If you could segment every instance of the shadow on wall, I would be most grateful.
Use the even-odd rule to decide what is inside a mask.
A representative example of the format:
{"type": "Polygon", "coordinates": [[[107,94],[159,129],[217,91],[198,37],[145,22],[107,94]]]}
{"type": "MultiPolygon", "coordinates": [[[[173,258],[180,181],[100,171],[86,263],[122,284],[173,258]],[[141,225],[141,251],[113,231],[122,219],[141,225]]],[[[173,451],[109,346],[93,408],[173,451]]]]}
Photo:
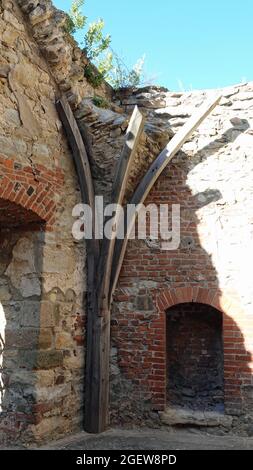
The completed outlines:
{"type": "Polygon", "coordinates": [[[36,424],[36,403],[38,396],[36,365],[38,361],[38,349],[46,347],[47,337],[46,332],[41,329],[41,278],[43,255],[44,232],[29,231],[28,227],[23,231],[13,227],[9,229],[2,226],[0,233],[0,361],[0,439],[1,443],[34,439],[29,429],[32,424],[36,424]]]}
{"type": "MultiPolygon", "coordinates": [[[[213,227],[203,225],[204,233],[199,234],[200,220],[197,211],[205,207],[203,216],[205,225],[206,211],[215,214],[220,208],[209,205],[221,198],[220,190],[210,189],[198,194],[193,194],[187,183],[188,172],[194,167],[189,157],[181,151],[164,172],[149,195],[146,204],[181,204],[181,244],[177,251],[161,251],[159,242],[152,247],[145,241],[130,241],[121,274],[114,306],[114,312],[112,320],[112,338],[113,352],[111,380],[112,421],[116,423],[129,421],[140,422],[154,420],[153,411],[162,411],[166,408],[167,393],[174,379],[169,380],[166,368],[166,360],[167,340],[174,341],[177,348],[180,362],[186,347],[191,364],[202,360],[202,368],[210,366],[206,357],[212,349],[206,352],[205,343],[200,349],[200,342],[205,339],[205,333],[210,335],[210,329],[203,326],[201,334],[197,331],[198,321],[189,322],[190,310],[183,312],[184,324],[179,336],[179,326],[174,330],[178,336],[172,340],[171,331],[166,334],[166,311],[172,307],[175,313],[179,304],[195,304],[196,311],[195,316],[206,313],[201,306],[206,305],[222,312],[223,326],[223,350],[221,354],[222,325],[217,319],[216,324],[221,336],[215,334],[215,321],[212,327],[214,341],[220,341],[220,357],[209,378],[211,383],[217,371],[220,390],[224,380],[224,400],[226,413],[234,415],[234,426],[242,426],[245,432],[253,432],[252,423],[253,387],[252,372],[249,364],[252,360],[252,352],[247,352],[247,346],[253,326],[251,318],[243,311],[238,301],[237,292],[224,292],[220,287],[219,277],[213,264],[212,258],[218,241],[215,240],[209,255],[202,245],[202,240],[209,237],[213,227]],[[193,329],[187,334],[187,325],[193,329]],[[166,388],[166,375],[168,379],[166,388]]],[[[245,119],[241,131],[234,127],[225,132],[220,138],[201,149],[192,159],[198,163],[214,154],[229,142],[233,142],[243,132],[250,127],[245,119]]],[[[192,386],[189,367],[187,373],[187,394],[197,393],[192,386]]],[[[175,363],[170,371],[174,378],[179,371],[175,363]]],[[[222,396],[217,408],[221,411],[223,402],[222,396]]],[[[193,364],[192,375],[196,374],[197,364],[193,364]]],[[[167,351],[173,350],[171,343],[167,351]]]]}
{"type": "Polygon", "coordinates": [[[237,124],[237,118],[231,120],[232,127],[226,130],[222,135],[205,146],[196,153],[195,156],[202,155],[204,151],[208,157],[216,153],[218,148],[219,149],[229,143],[233,143],[241,134],[247,131],[250,127],[249,122],[245,119],[239,119],[240,123],[241,124],[237,124]]]}

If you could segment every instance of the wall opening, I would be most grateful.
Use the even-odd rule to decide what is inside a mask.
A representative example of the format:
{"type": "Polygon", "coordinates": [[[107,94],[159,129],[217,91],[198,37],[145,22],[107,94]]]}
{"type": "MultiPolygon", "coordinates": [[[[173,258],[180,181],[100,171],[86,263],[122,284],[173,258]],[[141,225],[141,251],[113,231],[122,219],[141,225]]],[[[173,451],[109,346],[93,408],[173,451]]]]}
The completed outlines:
{"type": "Polygon", "coordinates": [[[27,210],[16,204],[0,199],[0,442],[4,443],[9,439],[15,440],[20,437],[33,422],[33,408],[36,401],[36,391],[35,387],[36,379],[35,368],[38,350],[42,342],[40,319],[41,293],[41,277],[43,256],[44,236],[43,229],[44,221],[31,211],[27,210]]]}
{"type": "Polygon", "coordinates": [[[224,412],[224,365],[223,342],[223,321],[221,312],[210,306],[198,303],[185,303],[174,306],[167,310],[166,321],[167,369],[167,382],[166,389],[167,407],[177,407],[200,411],[207,411],[224,412]]]}

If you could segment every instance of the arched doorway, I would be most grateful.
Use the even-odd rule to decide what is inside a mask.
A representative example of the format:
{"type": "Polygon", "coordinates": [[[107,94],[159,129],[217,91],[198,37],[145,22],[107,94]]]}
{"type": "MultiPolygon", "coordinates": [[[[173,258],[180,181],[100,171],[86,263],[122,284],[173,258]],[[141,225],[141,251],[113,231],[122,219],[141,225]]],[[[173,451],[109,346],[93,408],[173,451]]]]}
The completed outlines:
{"type": "Polygon", "coordinates": [[[166,338],[167,360],[166,375],[167,379],[166,384],[166,401],[168,407],[180,407],[192,410],[201,411],[209,411],[224,412],[224,365],[223,342],[223,317],[220,311],[209,305],[189,302],[175,305],[167,310],[166,317],[166,338]]]}
{"type": "Polygon", "coordinates": [[[45,221],[35,212],[13,202],[0,198],[0,443],[4,442],[11,437],[15,438],[23,433],[32,421],[33,407],[36,401],[35,382],[36,384],[35,367],[36,355],[42,340],[41,336],[40,313],[42,288],[41,283],[41,277],[43,258],[44,234],[45,221]]]}

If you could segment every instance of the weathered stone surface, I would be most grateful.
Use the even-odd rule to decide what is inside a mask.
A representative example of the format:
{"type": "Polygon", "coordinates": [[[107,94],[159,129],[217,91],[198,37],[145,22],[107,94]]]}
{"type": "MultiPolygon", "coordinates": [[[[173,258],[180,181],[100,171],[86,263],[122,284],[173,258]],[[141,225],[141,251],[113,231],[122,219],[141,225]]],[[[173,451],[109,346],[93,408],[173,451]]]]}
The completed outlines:
{"type": "MultiPolygon", "coordinates": [[[[78,47],[76,42],[65,32],[65,26],[67,18],[66,14],[55,9],[51,0],[44,0],[43,5],[36,2],[17,1],[26,16],[27,21],[31,24],[34,37],[36,39],[40,49],[50,65],[53,69],[53,73],[57,83],[59,84],[62,90],[67,91],[67,96],[71,104],[75,107],[79,104],[84,96],[92,96],[93,92],[92,88],[84,77],[84,68],[88,61],[86,56],[78,47]]],[[[96,92],[105,97],[111,97],[112,91],[108,84],[103,83],[96,92]]],[[[13,25],[12,13],[7,11],[6,15],[11,17],[13,25]]],[[[17,29],[20,23],[17,22],[17,29]]]]}
{"type": "MultiPolygon", "coordinates": [[[[7,439],[29,441],[42,438],[47,439],[62,432],[60,422],[64,422],[64,432],[80,428],[81,419],[76,417],[81,407],[83,379],[84,304],[83,299],[86,284],[84,271],[85,265],[85,248],[74,241],[71,232],[73,222],[72,213],[73,206],[81,201],[73,160],[55,106],[55,100],[59,93],[59,85],[67,87],[69,100],[76,106],[85,95],[93,96],[93,91],[81,74],[87,61],[83,54],[63,30],[66,17],[54,8],[50,0],[17,2],[2,0],[0,8],[0,169],[1,191],[0,206],[1,244],[0,257],[0,416],[0,440],[7,439]],[[45,217],[49,214],[53,222],[49,231],[33,231],[32,226],[26,226],[36,211],[43,212],[45,217]],[[55,350],[55,339],[61,333],[69,338],[62,344],[62,350],[55,350]],[[39,422],[35,435],[31,430],[31,422],[39,422]],[[54,426],[54,420],[64,414],[64,419],[54,426]],[[38,402],[38,395],[45,402],[50,395],[50,403],[38,402]],[[50,295],[55,289],[57,293],[50,300],[50,295]],[[53,60],[46,62],[45,56],[50,56],[53,60]],[[3,233],[3,215],[5,214],[5,228],[3,233]],[[59,386],[66,388],[61,393],[59,386]],[[19,9],[18,2],[22,8],[23,14],[19,9]],[[50,424],[44,426],[43,420],[50,424]],[[82,336],[82,345],[78,340],[82,336]],[[47,386],[51,390],[46,394],[47,386]]],[[[105,85],[99,93],[107,94],[105,85]]]]}
{"type": "Polygon", "coordinates": [[[9,277],[14,287],[19,290],[24,298],[29,297],[37,295],[40,295],[41,291],[39,276],[36,266],[35,254],[33,246],[28,238],[21,238],[17,243],[13,251],[13,257],[12,261],[8,267],[5,274],[9,277]]]}
{"type": "Polygon", "coordinates": [[[19,91],[15,91],[15,95],[18,103],[20,116],[21,121],[24,127],[35,137],[39,135],[40,129],[37,119],[31,109],[28,101],[19,91]]]}
{"type": "Polygon", "coordinates": [[[10,288],[8,284],[7,280],[2,280],[1,278],[0,287],[0,301],[2,302],[7,301],[11,299],[11,295],[10,288]]]}
{"type": "Polygon", "coordinates": [[[16,109],[8,109],[5,111],[4,118],[9,123],[10,127],[19,127],[21,124],[19,113],[16,109]]]}
{"type": "Polygon", "coordinates": [[[9,11],[4,9],[3,18],[6,22],[11,24],[15,29],[21,32],[25,31],[24,30],[24,25],[18,21],[17,17],[9,11]]]}
{"type": "Polygon", "coordinates": [[[145,295],[146,296],[137,296],[136,301],[136,306],[137,310],[146,311],[152,311],[154,306],[153,307],[152,297],[149,297],[145,295]]]}
{"type": "Polygon", "coordinates": [[[3,78],[7,78],[10,70],[10,65],[8,64],[0,64],[0,77],[3,78]]]}
{"type": "Polygon", "coordinates": [[[52,347],[53,339],[53,331],[48,328],[41,328],[40,331],[38,339],[38,348],[42,350],[46,349],[50,349],[52,347]]]}
{"type": "Polygon", "coordinates": [[[39,351],[36,358],[35,359],[35,367],[40,370],[41,369],[53,369],[57,367],[61,367],[63,363],[63,356],[61,351],[39,351]]]}
{"type": "Polygon", "coordinates": [[[12,139],[8,137],[0,136],[0,140],[1,152],[2,154],[7,156],[14,157],[16,153],[16,148],[14,143],[12,139]]]}
{"type": "Polygon", "coordinates": [[[71,348],[72,343],[72,339],[71,334],[66,332],[62,332],[57,334],[55,340],[55,346],[57,350],[62,350],[71,348]]]}
{"type": "Polygon", "coordinates": [[[213,427],[222,426],[229,429],[232,425],[233,419],[231,416],[227,416],[220,413],[214,412],[207,412],[195,411],[184,409],[177,408],[173,409],[167,408],[165,412],[160,414],[162,423],[170,426],[177,425],[201,426],[208,427],[213,427]]]}

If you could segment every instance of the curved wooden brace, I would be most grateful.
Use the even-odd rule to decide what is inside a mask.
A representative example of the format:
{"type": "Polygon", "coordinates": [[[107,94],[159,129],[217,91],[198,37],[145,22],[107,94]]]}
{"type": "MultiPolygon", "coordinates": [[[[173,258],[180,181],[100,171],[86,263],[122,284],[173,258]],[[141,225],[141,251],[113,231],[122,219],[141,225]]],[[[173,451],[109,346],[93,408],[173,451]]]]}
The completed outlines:
{"type": "MultiPolygon", "coordinates": [[[[143,132],[145,121],[144,117],[136,106],[133,112],[127,131],[124,144],[118,163],[113,185],[111,203],[120,206],[124,203],[123,202],[130,173],[142,132],[143,132]]],[[[112,236],[110,240],[104,237],[102,244],[98,270],[100,276],[98,284],[98,295],[102,305],[102,310],[108,310],[109,306],[109,297],[108,299],[110,285],[111,273],[116,237],[116,228],[119,222],[121,214],[119,208],[115,212],[115,214],[112,222],[113,230],[115,227],[115,232],[112,232],[112,236]]]]}
{"type": "MultiPolygon", "coordinates": [[[[99,344],[101,341],[101,327],[97,324],[97,320],[95,279],[99,254],[99,242],[95,236],[95,199],[93,183],[89,161],[83,140],[73,113],[66,98],[62,97],[56,104],[57,110],[63,124],[73,155],[82,196],[82,201],[91,207],[93,216],[92,225],[92,240],[86,240],[87,254],[87,317],[86,340],[86,358],[85,381],[85,428],[89,431],[93,432],[93,423],[98,422],[99,409],[97,405],[99,400],[99,392],[98,388],[94,387],[94,382],[100,374],[100,370],[97,366],[97,371],[94,371],[95,366],[100,363],[99,352],[99,344]]],[[[95,427],[94,432],[97,432],[95,427]]]]}

